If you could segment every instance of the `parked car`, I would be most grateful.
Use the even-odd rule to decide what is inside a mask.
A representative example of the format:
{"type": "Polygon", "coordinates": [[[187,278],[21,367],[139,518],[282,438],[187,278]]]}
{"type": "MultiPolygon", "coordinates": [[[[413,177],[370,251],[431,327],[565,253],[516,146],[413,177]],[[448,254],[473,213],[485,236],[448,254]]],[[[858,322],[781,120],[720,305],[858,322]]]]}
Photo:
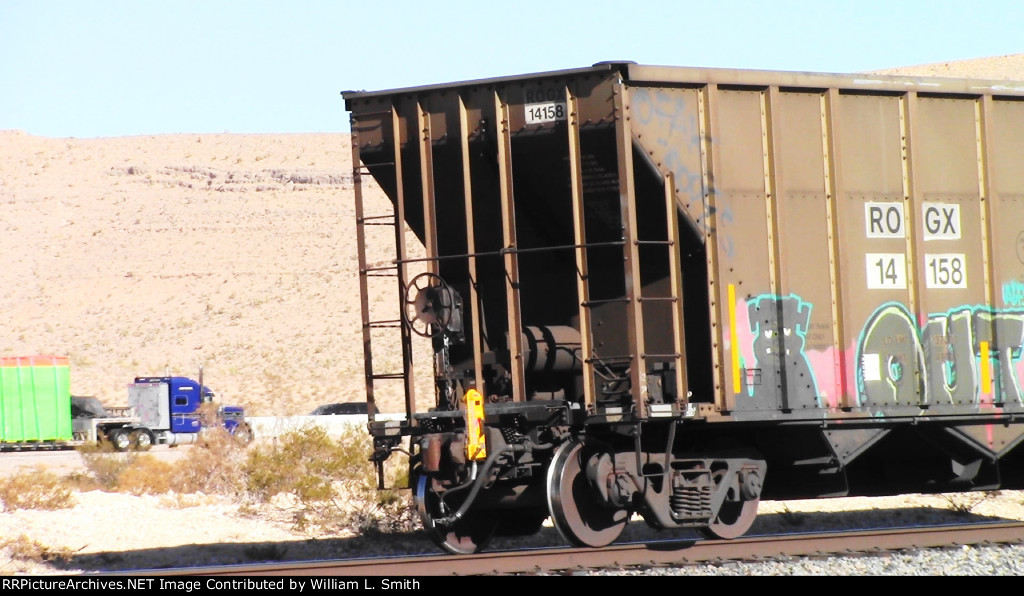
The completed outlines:
{"type": "MultiPolygon", "coordinates": [[[[316,416],[323,415],[368,415],[367,402],[346,402],[340,403],[327,404],[319,406],[312,411],[310,415],[316,416]]],[[[380,413],[375,406],[374,413],[380,413]]]]}

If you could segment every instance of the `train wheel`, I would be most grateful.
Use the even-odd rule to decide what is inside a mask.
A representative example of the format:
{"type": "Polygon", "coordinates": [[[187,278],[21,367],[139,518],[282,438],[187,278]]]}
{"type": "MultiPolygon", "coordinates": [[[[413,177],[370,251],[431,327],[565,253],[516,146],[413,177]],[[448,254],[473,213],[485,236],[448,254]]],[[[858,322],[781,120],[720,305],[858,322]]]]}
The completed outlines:
{"type": "Polygon", "coordinates": [[[461,501],[447,503],[450,511],[442,511],[440,499],[436,493],[429,488],[429,477],[420,474],[416,480],[414,498],[423,526],[432,540],[441,548],[453,554],[471,554],[481,551],[490,540],[500,520],[499,516],[485,512],[470,510],[461,518],[452,524],[443,526],[434,525],[436,520],[451,514],[461,505],[461,501]]]}
{"type": "MultiPolygon", "coordinates": [[[[748,531],[756,518],[759,504],[759,499],[739,501],[724,501],[716,517],[708,527],[699,529],[700,533],[709,539],[735,539],[748,531]]],[[[716,485],[720,484],[724,477],[725,471],[713,472],[713,479],[716,485]]]]}
{"type": "Polygon", "coordinates": [[[584,448],[582,443],[571,441],[560,446],[556,451],[547,473],[547,497],[549,510],[554,524],[564,539],[577,546],[600,547],[609,545],[620,536],[629,520],[629,511],[613,507],[596,496],[584,471],[587,459],[593,454],[584,448]]]}
{"type": "Polygon", "coordinates": [[[154,442],[154,437],[152,433],[149,429],[136,429],[130,433],[130,443],[133,448],[139,451],[148,451],[152,446],[154,442]]]}

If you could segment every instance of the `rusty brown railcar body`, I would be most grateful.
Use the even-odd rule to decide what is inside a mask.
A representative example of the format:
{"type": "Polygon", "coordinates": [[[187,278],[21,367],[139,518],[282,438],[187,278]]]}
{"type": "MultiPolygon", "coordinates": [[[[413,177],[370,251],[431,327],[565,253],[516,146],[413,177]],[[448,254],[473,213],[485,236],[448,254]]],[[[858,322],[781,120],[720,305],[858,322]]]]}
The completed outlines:
{"type": "Polygon", "coordinates": [[[589,68],[376,92],[346,92],[357,177],[372,175],[394,205],[388,214],[364,214],[361,184],[355,184],[368,401],[387,383],[399,385],[407,410],[403,421],[369,420],[379,462],[409,439],[410,479],[424,523],[440,546],[457,553],[479,550],[493,534],[534,532],[548,515],[570,542],[598,547],[612,542],[635,512],[657,528],[695,527],[713,536],[732,537],[748,529],[761,498],[802,498],[1024,487],[1024,388],[1024,82],[728,70],[599,63],[589,68]],[[380,268],[366,262],[367,225],[391,223],[394,261],[380,268]],[[395,300],[385,316],[370,299],[374,276],[386,271],[395,300]],[[372,356],[384,341],[402,346],[400,369],[383,372],[372,356]],[[425,366],[435,395],[416,397],[414,377],[425,366]],[[425,258],[409,258],[406,225],[422,246],[425,258]],[[419,341],[434,357],[412,361],[419,341]]]}

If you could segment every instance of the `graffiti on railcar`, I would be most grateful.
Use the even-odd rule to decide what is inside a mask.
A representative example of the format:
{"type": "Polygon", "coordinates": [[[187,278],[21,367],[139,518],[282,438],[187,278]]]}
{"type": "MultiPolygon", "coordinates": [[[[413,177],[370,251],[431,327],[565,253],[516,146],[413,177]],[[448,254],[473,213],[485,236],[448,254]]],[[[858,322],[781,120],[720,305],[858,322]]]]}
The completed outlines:
{"type": "Polygon", "coordinates": [[[1002,295],[1004,303],[1010,306],[1024,306],[1024,283],[1014,280],[1003,284],[1002,295]]]}
{"type": "Polygon", "coordinates": [[[1022,346],[1024,342],[1024,310],[998,310],[985,306],[969,305],[930,315],[922,328],[917,325],[911,313],[901,303],[888,303],[878,308],[868,320],[858,341],[856,378],[858,405],[872,407],[902,405],[1024,404],[1020,381],[1022,346]]]}
{"type": "MultiPolygon", "coordinates": [[[[863,327],[855,346],[856,405],[870,408],[997,405],[1003,407],[1024,407],[1024,389],[1020,386],[1024,373],[1024,309],[993,309],[987,306],[967,305],[930,315],[922,326],[902,303],[892,302],[876,308],[863,327]]],[[[796,410],[837,408],[840,388],[830,396],[821,390],[836,385],[835,358],[844,356],[830,347],[822,350],[808,349],[807,340],[813,305],[796,295],[776,296],[766,294],[736,302],[739,381],[736,410],[796,410]]]]}
{"type": "Polygon", "coordinates": [[[707,208],[704,199],[706,192],[700,157],[703,139],[701,132],[695,91],[637,88],[631,89],[631,108],[633,118],[640,127],[651,124],[664,134],[650,142],[654,144],[648,147],[651,156],[665,172],[673,172],[676,194],[687,203],[686,207],[698,228],[704,233],[710,232],[707,208]]]}
{"type": "Polygon", "coordinates": [[[738,311],[749,319],[746,325],[738,325],[740,348],[744,355],[740,358],[741,378],[740,392],[749,399],[738,400],[736,409],[796,409],[819,408],[823,406],[815,375],[805,350],[807,333],[813,306],[796,295],[778,296],[764,294],[741,302],[738,311]]]}

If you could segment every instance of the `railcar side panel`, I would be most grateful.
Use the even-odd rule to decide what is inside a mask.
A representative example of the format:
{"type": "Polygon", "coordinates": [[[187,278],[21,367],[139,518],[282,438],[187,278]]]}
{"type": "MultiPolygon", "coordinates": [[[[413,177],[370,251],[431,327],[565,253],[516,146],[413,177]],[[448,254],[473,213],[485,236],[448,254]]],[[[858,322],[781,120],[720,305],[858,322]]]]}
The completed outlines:
{"type": "MultiPolygon", "coordinates": [[[[772,74],[688,70],[654,85],[647,80],[621,83],[592,73],[423,91],[367,100],[373,110],[364,118],[362,155],[393,200],[400,195],[402,216],[427,247],[429,268],[454,279],[467,279],[466,263],[444,257],[478,252],[478,291],[505,301],[505,309],[491,308],[479,340],[498,338],[512,326],[564,324],[579,306],[552,297],[572,292],[571,273],[576,261],[555,254],[533,257],[527,251],[572,243],[566,135],[566,88],[577,89],[584,202],[592,256],[605,260],[619,248],[596,246],[614,242],[630,213],[647,211],[658,192],[635,171],[622,173],[622,150],[614,139],[614,97],[619,93],[638,154],[662,176],[672,174],[685,235],[706,245],[709,340],[712,350],[713,396],[695,396],[714,403],[719,412],[749,419],[753,412],[823,415],[846,412],[929,414],[948,406],[961,413],[995,406],[1020,408],[1020,347],[1015,345],[1022,291],[1022,236],[1012,223],[1019,219],[1020,174],[1013,156],[1020,152],[1020,101],[984,93],[904,91],[883,81],[863,89],[850,79],[802,77],[797,84],[780,85],[772,74]],[[487,282],[485,260],[510,247],[495,231],[503,225],[516,236],[518,281],[502,290],[503,274],[487,282]],[[401,181],[387,170],[395,134],[378,112],[393,112],[400,127],[401,181]],[[634,179],[645,194],[622,209],[621,179],[634,179]],[[466,196],[473,205],[474,251],[467,250],[466,196]],[[495,171],[493,159],[507,142],[504,171],[495,171]],[[467,135],[470,154],[464,161],[457,139],[467,135]],[[468,130],[459,129],[461,103],[468,130]]],[[[612,303],[630,281],[629,272],[594,270],[595,312],[613,313],[594,329],[597,345],[621,344],[629,334],[623,307],[612,303]]],[[[653,289],[664,282],[664,258],[639,253],[641,283],[653,289]]],[[[635,339],[667,350],[672,345],[659,335],[665,315],[655,314],[635,339]]],[[[351,100],[359,121],[361,102],[351,100]]]]}

